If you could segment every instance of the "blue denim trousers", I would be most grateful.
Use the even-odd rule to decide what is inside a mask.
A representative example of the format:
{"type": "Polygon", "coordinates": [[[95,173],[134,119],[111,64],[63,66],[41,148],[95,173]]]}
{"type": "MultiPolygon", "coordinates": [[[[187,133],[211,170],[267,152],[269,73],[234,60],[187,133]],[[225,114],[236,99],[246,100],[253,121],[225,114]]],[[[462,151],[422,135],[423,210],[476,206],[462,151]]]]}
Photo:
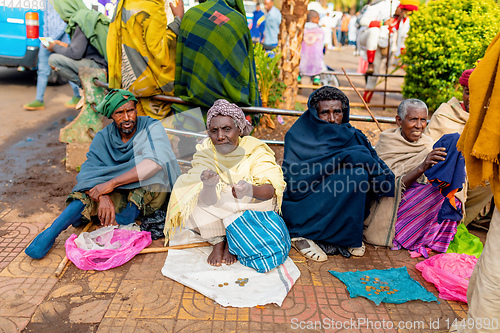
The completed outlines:
{"type": "MultiPolygon", "coordinates": [[[[38,56],[37,84],[36,89],[36,100],[43,102],[44,96],[48,81],[48,77],[50,76],[51,72],[51,68],[48,61],[51,52],[46,49],[43,45],[40,45],[38,56]]],[[[78,86],[71,82],[70,81],[70,85],[73,91],[73,95],[76,97],[80,97],[78,86]]],[[[66,43],[70,43],[70,37],[65,33],[60,40],[66,43]]]]}

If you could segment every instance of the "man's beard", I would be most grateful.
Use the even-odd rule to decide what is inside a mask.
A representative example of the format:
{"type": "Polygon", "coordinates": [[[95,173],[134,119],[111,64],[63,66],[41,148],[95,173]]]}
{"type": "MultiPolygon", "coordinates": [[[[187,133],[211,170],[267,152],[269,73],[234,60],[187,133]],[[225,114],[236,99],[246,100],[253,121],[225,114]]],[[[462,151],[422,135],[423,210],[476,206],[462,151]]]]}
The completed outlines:
{"type": "Polygon", "coordinates": [[[129,134],[133,133],[136,129],[137,125],[135,121],[126,121],[119,124],[118,129],[121,133],[125,134],[129,134]],[[132,123],[132,127],[129,129],[125,129],[123,128],[123,124],[129,124],[127,123],[132,123]]]}

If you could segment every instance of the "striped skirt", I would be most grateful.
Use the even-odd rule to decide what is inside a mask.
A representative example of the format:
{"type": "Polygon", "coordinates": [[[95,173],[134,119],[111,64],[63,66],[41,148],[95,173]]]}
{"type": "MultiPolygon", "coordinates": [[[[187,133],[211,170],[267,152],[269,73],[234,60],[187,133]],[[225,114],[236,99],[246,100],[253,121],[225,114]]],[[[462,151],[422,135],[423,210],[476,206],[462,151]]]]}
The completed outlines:
{"type": "MultiPolygon", "coordinates": [[[[393,250],[397,250],[404,248],[413,251],[417,251],[426,258],[428,257],[426,247],[439,252],[446,252],[450,242],[452,241],[457,230],[457,226],[460,221],[445,220],[439,224],[437,220],[438,214],[444,199],[438,188],[435,187],[430,184],[422,185],[414,182],[411,187],[404,192],[399,206],[395,228],[395,237],[393,243],[393,250]]],[[[459,200],[455,199],[459,210],[462,208],[459,200]]]]}

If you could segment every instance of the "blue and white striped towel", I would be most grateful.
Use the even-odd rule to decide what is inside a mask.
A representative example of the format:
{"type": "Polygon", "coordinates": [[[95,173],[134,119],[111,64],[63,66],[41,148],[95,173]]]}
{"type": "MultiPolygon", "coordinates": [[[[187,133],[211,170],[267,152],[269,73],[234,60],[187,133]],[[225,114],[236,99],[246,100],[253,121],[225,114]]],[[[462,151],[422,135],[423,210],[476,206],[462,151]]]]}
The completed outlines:
{"type": "Polygon", "coordinates": [[[241,264],[255,269],[260,273],[265,273],[284,263],[288,256],[291,247],[291,243],[289,233],[284,221],[275,211],[268,211],[264,212],[247,210],[239,217],[226,227],[226,234],[229,250],[233,254],[237,256],[241,264]]]}

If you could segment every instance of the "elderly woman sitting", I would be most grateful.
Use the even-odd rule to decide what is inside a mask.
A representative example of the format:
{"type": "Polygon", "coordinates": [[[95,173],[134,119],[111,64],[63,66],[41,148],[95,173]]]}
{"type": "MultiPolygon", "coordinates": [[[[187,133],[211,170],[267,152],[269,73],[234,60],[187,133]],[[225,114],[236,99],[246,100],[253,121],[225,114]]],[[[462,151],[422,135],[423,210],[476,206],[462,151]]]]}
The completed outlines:
{"type": "Polygon", "coordinates": [[[266,245],[261,242],[270,230],[278,232],[275,235],[284,259],[275,265],[280,265],[286,258],[290,249],[290,239],[285,224],[275,211],[280,209],[285,185],[281,168],[276,163],[273,151],[263,142],[249,135],[252,128],[239,107],[225,100],[217,100],[209,110],[207,116],[208,138],[198,145],[192,161],[192,169],[186,174],[180,176],[174,186],[168,208],[165,232],[167,239],[172,236],[173,228],[184,225],[193,232],[214,245],[213,250],[206,261],[213,266],[219,266],[223,263],[230,265],[236,261],[235,253],[242,264],[253,267],[242,261],[238,252],[238,246],[253,246],[258,252],[256,256],[265,257],[266,245]],[[234,225],[244,220],[249,229],[243,231],[240,223],[237,232],[234,225]],[[228,231],[226,242],[226,227],[228,231]],[[230,237],[229,226],[232,232],[230,237]]]}
{"type": "Polygon", "coordinates": [[[287,185],[282,208],[283,216],[293,238],[291,243],[303,256],[316,261],[327,261],[327,254],[334,254],[338,252],[347,257],[351,255],[360,256],[364,255],[363,232],[363,222],[369,212],[369,208],[372,200],[384,195],[393,195],[394,176],[390,170],[374,151],[370,143],[363,133],[349,124],[349,100],[339,89],[331,87],[323,87],[312,94],[309,99],[307,111],[303,114],[286,134],[283,170],[287,185]]]}
{"type": "MultiPolygon", "coordinates": [[[[446,160],[448,155],[445,148],[441,147],[433,148],[434,140],[423,133],[427,125],[428,110],[425,103],[417,99],[407,99],[399,105],[396,118],[398,128],[386,130],[381,135],[375,149],[380,157],[389,166],[396,176],[396,196],[392,198],[385,198],[372,207],[372,213],[365,222],[365,230],[364,234],[366,241],[374,245],[391,246],[396,250],[403,248],[418,252],[424,256],[428,256],[426,247],[439,252],[446,252],[449,244],[453,238],[459,221],[447,219],[438,222],[438,214],[445,199],[439,189],[428,182],[424,173],[439,162],[446,160]]],[[[453,196],[457,209],[461,211],[461,202],[453,196]]],[[[459,170],[451,170],[455,173],[459,170]]]]}

